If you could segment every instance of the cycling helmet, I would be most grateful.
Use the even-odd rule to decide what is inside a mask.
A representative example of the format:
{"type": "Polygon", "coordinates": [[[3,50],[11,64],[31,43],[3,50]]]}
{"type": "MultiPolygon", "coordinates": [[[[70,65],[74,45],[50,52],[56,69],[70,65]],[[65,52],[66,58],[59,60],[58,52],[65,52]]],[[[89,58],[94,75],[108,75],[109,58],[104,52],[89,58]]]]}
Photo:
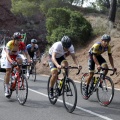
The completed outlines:
{"type": "Polygon", "coordinates": [[[22,38],[22,36],[20,32],[15,32],[13,35],[14,40],[18,40],[22,38]]]}
{"type": "Polygon", "coordinates": [[[111,39],[111,38],[108,34],[104,34],[101,38],[101,40],[103,40],[110,41],[111,39]]]}
{"type": "Polygon", "coordinates": [[[37,40],[35,39],[31,39],[31,43],[37,43],[37,40]]]}
{"type": "Polygon", "coordinates": [[[70,47],[72,43],[71,44],[71,39],[67,36],[63,36],[61,40],[62,44],[64,48],[70,48],[70,47]]]}

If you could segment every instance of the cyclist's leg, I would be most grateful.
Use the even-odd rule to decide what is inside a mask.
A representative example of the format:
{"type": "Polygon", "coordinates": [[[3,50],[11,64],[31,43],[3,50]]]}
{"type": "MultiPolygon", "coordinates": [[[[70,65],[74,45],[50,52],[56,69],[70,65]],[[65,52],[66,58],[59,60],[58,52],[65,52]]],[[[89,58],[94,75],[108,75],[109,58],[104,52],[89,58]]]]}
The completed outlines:
{"type": "MultiPolygon", "coordinates": [[[[98,60],[101,66],[102,67],[107,69],[108,67],[106,60],[101,56],[100,55],[98,60]]],[[[103,77],[102,79],[105,79],[106,74],[107,76],[108,70],[104,70],[103,71],[102,70],[103,74],[102,78],[103,77]]],[[[103,88],[102,87],[102,84],[101,83],[102,81],[100,81],[100,83],[99,87],[103,88]]]]}
{"type": "MultiPolygon", "coordinates": [[[[30,75],[31,72],[32,74],[32,68],[29,67],[31,66],[27,66],[27,77],[31,76],[30,75]]],[[[29,56],[30,56],[31,60],[33,60],[33,54],[30,52],[28,52],[29,56]]],[[[33,62],[34,61],[32,61],[32,62],[33,62]]]]}
{"type": "Polygon", "coordinates": [[[5,91],[5,96],[8,97],[9,95],[9,84],[11,71],[11,64],[6,58],[5,60],[5,64],[6,72],[4,78],[4,84],[5,82],[4,86],[5,84],[4,88],[5,86],[5,90],[4,93],[5,91]]]}
{"type": "MultiPolygon", "coordinates": [[[[67,60],[63,59],[65,60],[62,60],[61,65],[63,67],[68,67],[68,63],[67,60]]],[[[65,76],[65,71],[63,71],[63,76],[65,76]]],[[[67,73],[69,72],[68,70],[67,73]]]]}
{"type": "MultiPolygon", "coordinates": [[[[107,69],[108,67],[106,60],[100,55],[98,58],[98,62],[100,63],[101,67],[106,68],[107,69]]],[[[109,70],[103,70],[104,76],[105,77],[107,75],[108,71],[109,70]]]]}
{"type": "Polygon", "coordinates": [[[4,90],[6,98],[8,95],[9,97],[9,84],[11,71],[11,68],[6,68],[6,72],[4,77],[5,87],[5,92],[4,90]]]}
{"type": "Polygon", "coordinates": [[[53,87],[55,83],[55,81],[56,81],[58,76],[58,72],[57,68],[54,64],[51,59],[47,62],[49,62],[49,65],[51,72],[50,84],[49,88],[50,90],[49,94],[49,98],[51,98],[52,100],[53,96],[53,87]]]}
{"type": "MultiPolygon", "coordinates": [[[[15,61],[17,61],[18,64],[22,64],[23,61],[19,54],[18,54],[15,61]]],[[[18,69],[18,70],[19,74],[20,72],[22,68],[18,69]]]]}
{"type": "Polygon", "coordinates": [[[88,92],[89,84],[91,80],[92,79],[94,74],[95,64],[91,56],[90,56],[88,60],[88,65],[89,71],[89,75],[86,81],[85,97],[87,98],[88,96],[88,92]]]}

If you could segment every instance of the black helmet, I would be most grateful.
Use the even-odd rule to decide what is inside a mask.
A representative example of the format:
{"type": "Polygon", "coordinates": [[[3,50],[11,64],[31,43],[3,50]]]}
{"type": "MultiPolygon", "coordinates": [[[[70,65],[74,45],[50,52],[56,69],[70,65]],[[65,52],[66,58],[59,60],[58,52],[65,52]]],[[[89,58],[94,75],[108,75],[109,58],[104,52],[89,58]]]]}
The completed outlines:
{"type": "Polygon", "coordinates": [[[110,41],[111,39],[111,38],[108,34],[104,34],[101,38],[101,40],[103,40],[110,41]]]}
{"type": "Polygon", "coordinates": [[[14,40],[18,40],[22,38],[22,36],[20,32],[15,32],[13,35],[14,40]]]}
{"type": "Polygon", "coordinates": [[[72,46],[71,39],[67,36],[63,36],[61,40],[62,44],[64,48],[70,48],[71,44],[72,46]]]}
{"type": "Polygon", "coordinates": [[[31,43],[37,43],[37,40],[35,39],[31,39],[31,43]]]}

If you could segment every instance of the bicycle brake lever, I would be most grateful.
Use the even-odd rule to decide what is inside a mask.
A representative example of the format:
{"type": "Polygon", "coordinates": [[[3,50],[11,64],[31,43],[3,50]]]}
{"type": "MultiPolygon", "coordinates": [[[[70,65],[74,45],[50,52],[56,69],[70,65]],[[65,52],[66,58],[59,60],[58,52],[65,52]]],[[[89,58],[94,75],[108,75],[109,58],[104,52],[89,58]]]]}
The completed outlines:
{"type": "Polygon", "coordinates": [[[80,69],[77,74],[76,72],[76,76],[77,75],[80,73],[80,69]]]}

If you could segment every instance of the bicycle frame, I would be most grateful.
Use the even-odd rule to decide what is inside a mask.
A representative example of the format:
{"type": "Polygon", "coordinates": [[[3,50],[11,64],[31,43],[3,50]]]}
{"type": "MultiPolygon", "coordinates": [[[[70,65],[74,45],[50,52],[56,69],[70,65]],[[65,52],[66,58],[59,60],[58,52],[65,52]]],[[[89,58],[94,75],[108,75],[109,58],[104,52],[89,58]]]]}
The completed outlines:
{"type": "MultiPolygon", "coordinates": [[[[105,70],[109,70],[114,72],[113,69],[103,68],[101,66],[101,70],[103,71],[98,71],[93,74],[98,75],[99,75],[97,82],[95,85],[94,89],[92,91],[91,90],[89,94],[92,95],[93,92],[97,90],[96,89],[99,87],[101,81],[102,82],[105,78],[106,77],[103,72],[105,70]]],[[[115,74],[113,73],[111,74],[109,75],[111,75],[115,74]]],[[[104,82],[106,82],[105,80],[104,82]]]]}
{"type": "Polygon", "coordinates": [[[51,98],[49,97],[50,89],[49,90],[50,86],[51,74],[48,81],[47,89],[48,91],[48,97],[51,104],[55,104],[57,101],[58,97],[62,95],[63,101],[64,106],[69,113],[73,112],[76,107],[77,101],[77,89],[75,84],[73,80],[68,77],[68,69],[77,69],[79,70],[78,71],[77,76],[80,72],[80,71],[82,68],[80,65],[81,69],[80,69],[77,68],[79,67],[72,67],[71,66],[67,67],[61,68],[65,70],[64,76],[62,80],[63,80],[62,85],[61,87],[60,83],[61,85],[61,81],[59,84],[60,79],[57,79],[53,87],[53,98],[51,98]],[[71,104],[72,105],[67,104],[69,103],[68,101],[70,100],[72,99],[72,104],[71,101],[70,102],[71,104]],[[59,88],[60,85],[60,90],[59,88]]]}
{"type": "MultiPolygon", "coordinates": [[[[58,93],[55,97],[61,96],[63,93],[62,94],[63,88],[64,86],[66,81],[68,80],[69,82],[68,75],[68,69],[78,69],[77,67],[73,67],[70,66],[66,67],[62,67],[64,68],[61,68],[65,70],[65,74],[63,80],[62,78],[63,82],[61,88],[59,89],[58,85],[60,84],[58,82],[60,79],[56,81],[56,83],[59,94],[58,93]]],[[[80,72],[80,70],[77,71],[79,72],[75,74],[78,75],[80,72]]],[[[57,74],[59,75],[61,71],[57,74]]],[[[82,66],[80,66],[81,68],[82,70],[82,66]]]]}
{"type": "MultiPolygon", "coordinates": [[[[88,97],[85,97],[86,83],[86,78],[87,80],[88,73],[84,73],[84,75],[82,77],[80,85],[81,93],[84,99],[87,99],[93,94],[91,93],[96,92],[98,100],[98,101],[101,105],[106,106],[110,104],[113,98],[114,94],[114,84],[112,80],[109,76],[104,75],[103,71],[102,73],[101,71],[96,71],[98,72],[95,72],[93,78],[94,78],[94,77],[97,73],[99,76],[97,79],[97,82],[95,82],[95,79],[93,79],[91,81],[89,85],[88,92],[88,97]],[[110,87],[111,89],[108,88],[110,87]]],[[[113,71],[113,73],[109,75],[113,75],[115,72],[115,70],[111,69],[101,68],[102,71],[104,70],[108,70],[113,71]]]]}

